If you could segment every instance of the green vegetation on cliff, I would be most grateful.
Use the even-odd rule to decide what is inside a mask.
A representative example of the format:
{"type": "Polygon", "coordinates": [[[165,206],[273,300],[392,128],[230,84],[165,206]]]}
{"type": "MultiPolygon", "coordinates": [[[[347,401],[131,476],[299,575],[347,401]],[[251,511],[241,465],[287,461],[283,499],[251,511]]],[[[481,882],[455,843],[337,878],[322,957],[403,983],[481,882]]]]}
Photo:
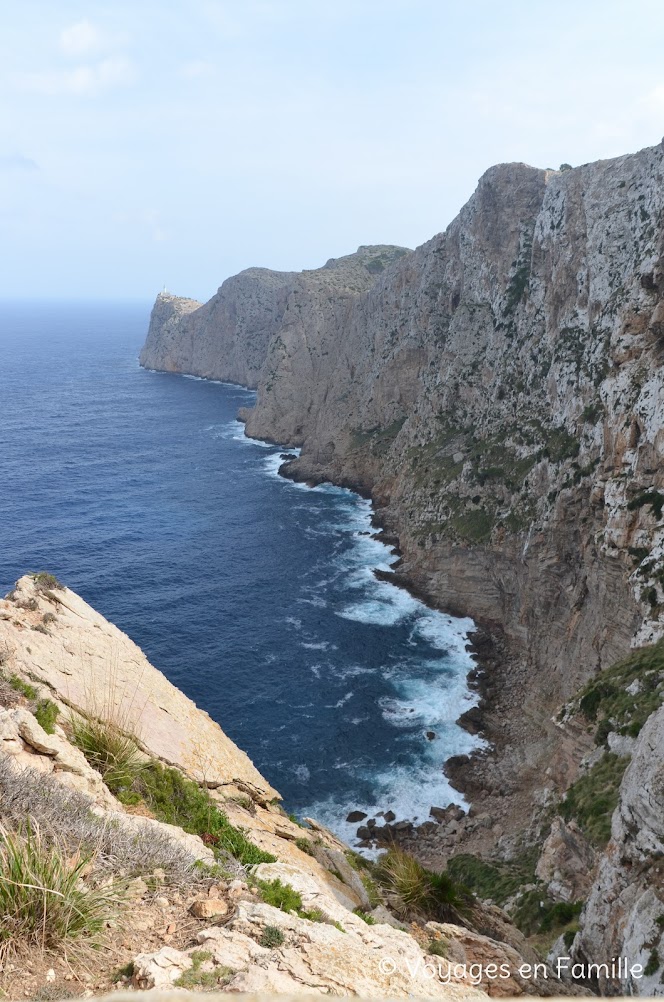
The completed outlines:
{"type": "Polygon", "coordinates": [[[647,718],[664,703],[664,639],[655,644],[638,649],[623,660],[597,675],[582,691],[578,699],[578,709],[589,722],[597,723],[596,740],[598,744],[605,744],[610,731],[636,738],[647,718]]]}
{"type": "Polygon", "coordinates": [[[597,848],[602,848],[608,843],[611,832],[611,819],[619,800],[619,786],[630,759],[607,752],[591,769],[577,780],[567,791],[561,807],[562,814],[565,820],[575,820],[590,842],[597,848]]]}
{"type": "Polygon", "coordinates": [[[211,796],[195,782],[187,778],[175,768],[163,766],[155,761],[151,761],[134,778],[130,787],[118,791],[117,796],[125,805],[143,801],[158,820],[181,827],[188,833],[198,835],[222,857],[225,851],[245,865],[276,861],[276,857],[260,849],[247,839],[243,832],[231,824],[211,796]]]}
{"type": "Polygon", "coordinates": [[[157,820],[178,826],[188,833],[200,836],[223,861],[223,853],[229,853],[244,865],[275,861],[275,857],[257,847],[238,829],[231,824],[208,792],[178,770],[142,756],[132,735],[125,733],[115,724],[87,717],[72,718],[70,725],[73,741],[83,752],[90,764],[100,772],[110,790],[125,805],[145,804],[157,820]]]}

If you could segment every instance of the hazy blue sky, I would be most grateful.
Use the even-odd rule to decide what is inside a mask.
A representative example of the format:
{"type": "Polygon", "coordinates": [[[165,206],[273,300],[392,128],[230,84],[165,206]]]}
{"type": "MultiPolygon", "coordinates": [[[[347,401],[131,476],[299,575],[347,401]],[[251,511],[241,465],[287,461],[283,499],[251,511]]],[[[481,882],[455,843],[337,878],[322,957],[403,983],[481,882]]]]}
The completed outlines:
{"type": "Polygon", "coordinates": [[[226,276],[253,264],[286,269],[313,267],[366,243],[389,242],[415,246],[445,227],[473,190],[480,174],[494,162],[519,160],[544,167],[614,156],[660,142],[664,129],[664,6],[660,0],[503,0],[134,0],[23,2],[2,4],[3,59],[0,71],[0,217],[3,247],[0,296],[152,296],[164,283],[175,292],[207,299],[226,276]]]}

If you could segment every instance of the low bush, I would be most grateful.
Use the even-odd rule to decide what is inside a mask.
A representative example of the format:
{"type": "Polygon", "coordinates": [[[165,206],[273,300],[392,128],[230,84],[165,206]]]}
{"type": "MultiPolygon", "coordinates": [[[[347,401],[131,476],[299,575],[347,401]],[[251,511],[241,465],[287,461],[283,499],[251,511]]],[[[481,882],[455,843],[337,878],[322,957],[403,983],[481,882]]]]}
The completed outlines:
{"type": "Polygon", "coordinates": [[[301,918],[316,922],[324,921],[323,913],[317,908],[309,911],[304,908],[301,894],[289,884],[285,884],[278,878],[271,881],[257,880],[256,884],[264,902],[287,913],[293,912],[301,918]]]}
{"type": "Polygon", "coordinates": [[[591,769],[577,780],[567,791],[561,806],[561,812],[565,820],[575,820],[593,845],[601,849],[608,843],[611,831],[611,819],[619,799],[619,786],[630,759],[607,752],[591,769]]]}
{"type": "Polygon", "coordinates": [[[207,990],[220,987],[229,979],[233,972],[224,967],[217,966],[209,970],[202,970],[203,964],[212,959],[212,953],[202,950],[196,950],[191,953],[192,966],[181,975],[174,983],[176,987],[187,989],[200,989],[207,990]]]}
{"type": "Polygon", "coordinates": [[[490,862],[470,854],[460,854],[448,860],[447,871],[452,880],[468,889],[484,900],[490,900],[500,905],[515,894],[523,886],[535,881],[535,867],[537,853],[535,849],[523,853],[509,862],[497,861],[490,862]]]}
{"type": "Polygon", "coordinates": [[[650,507],[651,511],[656,519],[661,520],[664,506],[664,495],[654,489],[652,489],[641,493],[628,502],[627,509],[631,511],[637,510],[646,505],[650,507]]]}
{"type": "Polygon", "coordinates": [[[55,726],[59,712],[59,708],[54,702],[49,699],[41,699],[37,705],[34,712],[35,717],[40,725],[47,734],[53,734],[55,731],[55,726]]]}
{"type": "Polygon", "coordinates": [[[571,927],[566,930],[563,934],[563,941],[565,946],[568,951],[571,947],[575,937],[579,930],[579,925],[574,923],[571,927]]]}
{"type": "Polygon", "coordinates": [[[664,701],[664,641],[660,640],[655,644],[635,650],[626,658],[603,671],[586,685],[578,698],[578,709],[589,722],[597,722],[602,732],[597,738],[597,744],[603,744],[608,733],[607,727],[623,735],[636,736],[647,719],[664,701]]]}
{"type": "Polygon", "coordinates": [[[659,970],[660,964],[659,955],[657,949],[652,949],[647,962],[643,970],[643,974],[648,977],[654,975],[659,970]]]}
{"type": "Polygon", "coordinates": [[[91,861],[91,856],[79,852],[72,858],[64,845],[42,835],[39,827],[27,827],[15,834],[4,828],[0,828],[0,948],[6,951],[32,945],[52,949],[83,935],[87,942],[94,941],[105,925],[118,911],[122,896],[117,887],[98,888],[82,879],[91,861]]]}
{"type": "Polygon", "coordinates": [[[583,901],[569,902],[554,902],[548,895],[544,886],[540,885],[527,891],[519,897],[511,916],[515,924],[525,935],[546,934],[554,931],[558,933],[579,915],[583,905],[583,901]]]}
{"type": "Polygon", "coordinates": [[[19,769],[6,757],[0,760],[0,795],[3,822],[9,830],[20,828],[28,817],[43,837],[64,847],[70,857],[79,851],[93,859],[94,871],[103,874],[121,873],[131,876],[147,874],[160,867],[167,873],[169,883],[186,885],[200,880],[201,875],[191,854],[174,838],[153,829],[137,829],[133,824],[98,816],[91,811],[93,803],[91,798],[77,791],[67,789],[54,778],[26,769],[19,769]]]}
{"type": "Polygon", "coordinates": [[[430,940],[426,950],[428,954],[445,958],[448,956],[448,944],[443,940],[430,940]]]}
{"type": "Polygon", "coordinates": [[[285,938],[283,933],[278,927],[271,925],[266,925],[260,939],[260,945],[266,948],[271,949],[277,948],[283,945],[285,938]]]}
{"type": "Polygon", "coordinates": [[[61,590],[65,590],[65,586],[59,581],[55,575],[43,571],[32,574],[31,576],[37,587],[40,591],[45,591],[49,590],[54,591],[61,590]]]}
{"type": "Polygon", "coordinates": [[[201,836],[218,854],[228,853],[244,865],[276,861],[273,855],[262,850],[249,841],[242,831],[232,825],[207,792],[176,769],[153,761],[147,763],[130,782],[118,790],[118,798],[125,803],[134,803],[142,799],[158,820],[181,827],[189,833],[201,836]]]}
{"type": "Polygon", "coordinates": [[[35,687],[26,682],[17,675],[13,673],[8,680],[12,688],[29,700],[33,700],[37,698],[37,691],[35,687]]]}

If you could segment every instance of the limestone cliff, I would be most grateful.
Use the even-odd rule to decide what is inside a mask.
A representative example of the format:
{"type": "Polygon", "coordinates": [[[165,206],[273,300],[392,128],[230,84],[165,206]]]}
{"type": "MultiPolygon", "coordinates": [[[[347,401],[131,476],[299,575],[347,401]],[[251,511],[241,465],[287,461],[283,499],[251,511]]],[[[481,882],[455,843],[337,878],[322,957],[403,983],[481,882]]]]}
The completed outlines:
{"type": "Polygon", "coordinates": [[[612,820],[611,841],[600,858],[594,882],[585,908],[580,932],[574,943],[573,952],[577,958],[589,957],[601,962],[606,958],[625,956],[642,965],[646,976],[626,986],[603,974],[597,981],[601,994],[625,994],[661,996],[664,992],[662,981],[664,956],[664,899],[662,893],[664,878],[662,863],[664,854],[664,707],[650,716],[639,736],[621,785],[619,803],[612,820]]]}
{"type": "Polygon", "coordinates": [[[263,268],[250,268],[226,280],[212,299],[204,305],[192,300],[163,293],[158,296],[152,313],[147,339],[140,356],[141,365],[153,369],[185,373],[242,384],[255,389],[271,342],[301,309],[301,303],[308,298],[310,288],[316,288],[324,298],[326,314],[333,320],[353,296],[369,288],[377,276],[390,261],[406,253],[405,249],[385,246],[359,247],[355,254],[329,260],[323,268],[307,272],[278,272],[263,268]]]}
{"type": "MultiPolygon", "coordinates": [[[[314,482],[326,478],[371,493],[380,522],[400,541],[402,579],[438,606],[473,617],[493,635],[495,646],[483,641],[482,703],[473,725],[482,727],[493,748],[473,761],[451,761],[449,771],[483,811],[420,839],[420,852],[433,865],[462,847],[510,856],[516,833],[593,769],[592,737],[572,718],[563,727],[553,716],[591,679],[638,645],[656,641],[664,633],[664,478],[662,474],[664,389],[664,143],[638,153],[558,172],[516,164],[493,166],[480,180],[476,192],[447,229],[413,252],[393,260],[365,287],[330,298],[321,272],[304,273],[255,363],[256,407],[244,413],[248,434],[302,447],[301,457],[282,468],[287,476],[314,482]]],[[[594,856],[575,828],[557,821],[537,873],[562,901],[590,894],[575,950],[598,961],[622,948],[644,955],[658,951],[660,925],[657,859],[661,849],[661,769],[656,751],[660,712],[643,729],[622,785],[610,847],[594,856]],[[556,866],[565,856],[568,873],[556,866]]],[[[625,735],[612,734],[616,754],[625,755],[625,735]]],[[[160,321],[153,319],[150,338],[160,344],[160,321]]]]}
{"type": "MultiPolygon", "coordinates": [[[[488,682],[492,711],[483,720],[489,736],[500,743],[505,718],[513,740],[529,743],[521,764],[527,769],[549,755],[556,737],[545,721],[593,673],[622,655],[638,637],[642,641],[659,636],[661,549],[659,515],[662,386],[661,343],[664,320],[664,238],[662,224],[664,150],[659,146],[638,153],[561,172],[540,170],[517,163],[487,170],[472,198],[443,234],[392,262],[369,283],[330,297],[326,269],[300,275],[272,334],[258,344],[250,331],[237,340],[237,326],[209,327],[206,338],[229,338],[234,351],[251,357],[252,384],[264,349],[256,407],[244,415],[251,435],[303,446],[301,458],[288,466],[288,475],[314,480],[326,477],[372,493],[380,520],[399,538],[404,578],[437,604],[504,629],[515,662],[488,682]]],[[[190,326],[199,309],[178,322],[181,371],[205,371],[187,357],[190,326]]],[[[248,331],[254,314],[231,289],[240,276],[221,287],[248,331]]],[[[151,365],[161,338],[158,300],[143,361],[151,365]]],[[[492,777],[492,785],[510,784],[513,762],[492,777]]],[[[216,374],[229,373],[225,353],[218,352],[216,374]]]]}

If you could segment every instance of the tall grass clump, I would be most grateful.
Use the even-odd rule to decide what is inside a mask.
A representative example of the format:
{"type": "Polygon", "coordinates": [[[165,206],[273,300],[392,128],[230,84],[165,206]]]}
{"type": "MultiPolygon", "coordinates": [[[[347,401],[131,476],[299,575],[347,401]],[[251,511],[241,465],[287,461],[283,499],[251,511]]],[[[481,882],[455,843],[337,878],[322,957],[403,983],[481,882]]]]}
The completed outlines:
{"type": "Polygon", "coordinates": [[[121,892],[116,888],[99,888],[82,880],[91,863],[91,855],[76,853],[70,857],[62,842],[44,837],[38,825],[27,825],[15,832],[0,827],[0,952],[5,954],[22,948],[36,945],[44,949],[56,948],[68,940],[84,937],[88,943],[93,942],[110,919],[117,913],[121,903],[121,892]]]}
{"type": "Polygon", "coordinates": [[[471,896],[467,890],[454,882],[447,873],[435,873],[426,869],[408,853],[394,846],[379,859],[375,871],[376,880],[389,891],[397,895],[402,903],[404,913],[417,912],[429,918],[447,920],[454,919],[459,920],[460,913],[471,902],[471,896]]]}
{"type": "Polygon", "coordinates": [[[144,762],[133,736],[127,733],[114,721],[88,715],[72,716],[69,722],[72,740],[82,752],[92,767],[99,771],[111,792],[116,793],[122,789],[129,787],[144,767],[144,762]]]}
{"type": "Polygon", "coordinates": [[[85,706],[78,713],[70,715],[69,728],[72,740],[78,746],[92,766],[100,772],[107,786],[116,794],[122,789],[128,787],[143,768],[145,759],[140,752],[140,720],[147,701],[147,696],[141,692],[142,674],[134,678],[127,678],[120,662],[119,651],[116,646],[111,653],[101,686],[95,684],[94,679],[88,679],[85,686],[85,706]]]}

